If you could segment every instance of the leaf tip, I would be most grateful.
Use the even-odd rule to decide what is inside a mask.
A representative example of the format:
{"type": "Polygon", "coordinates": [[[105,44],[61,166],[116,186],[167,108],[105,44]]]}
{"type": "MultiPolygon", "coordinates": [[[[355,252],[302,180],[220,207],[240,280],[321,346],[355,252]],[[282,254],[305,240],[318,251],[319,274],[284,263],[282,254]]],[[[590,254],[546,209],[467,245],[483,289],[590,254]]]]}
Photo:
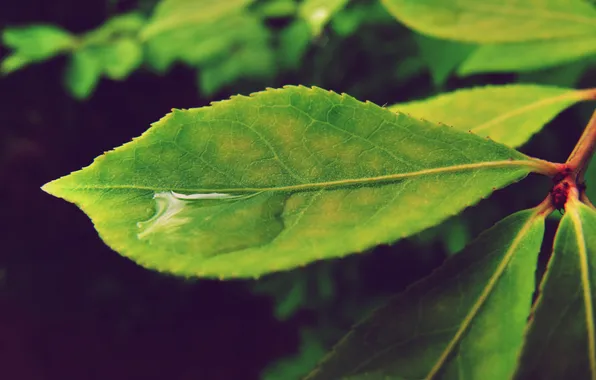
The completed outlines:
{"type": "Polygon", "coordinates": [[[58,197],[59,197],[59,192],[60,194],[59,188],[56,183],[59,181],[57,180],[53,180],[41,186],[41,190],[53,196],[58,197]]]}

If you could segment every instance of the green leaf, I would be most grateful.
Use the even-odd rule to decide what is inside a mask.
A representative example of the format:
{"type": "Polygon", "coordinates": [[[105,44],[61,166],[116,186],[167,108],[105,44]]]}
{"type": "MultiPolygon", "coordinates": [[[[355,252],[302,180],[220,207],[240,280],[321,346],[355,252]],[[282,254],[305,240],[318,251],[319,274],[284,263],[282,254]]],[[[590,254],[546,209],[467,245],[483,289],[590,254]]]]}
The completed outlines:
{"type": "Polygon", "coordinates": [[[72,48],[75,43],[74,37],[68,32],[61,28],[47,25],[31,25],[31,26],[15,28],[7,28],[3,33],[3,43],[8,46],[14,49],[17,54],[33,61],[38,61],[50,58],[72,48]]]}
{"type": "Polygon", "coordinates": [[[147,267],[183,275],[239,277],[258,276],[264,273],[292,268],[317,260],[342,256],[411,235],[436,224],[487,196],[493,191],[525,177],[529,172],[549,170],[544,163],[504,146],[470,134],[398,114],[370,103],[362,103],[347,95],[340,95],[320,89],[288,86],[216,103],[209,107],[186,110],[175,110],[134,141],[98,157],[91,166],[45,185],[44,190],[78,205],[91,217],[101,237],[113,249],[147,267]]]}
{"type": "Polygon", "coordinates": [[[469,56],[458,68],[457,73],[463,75],[491,72],[526,72],[544,68],[548,68],[572,62],[585,57],[596,55],[596,31],[589,36],[543,41],[534,41],[515,43],[487,45],[482,45],[472,52],[469,56]]]}
{"type": "MultiPolygon", "coordinates": [[[[221,19],[193,26],[189,26],[165,32],[147,41],[147,59],[154,68],[161,72],[165,72],[175,60],[181,60],[190,65],[202,66],[211,63],[220,64],[222,60],[232,59],[233,52],[244,49],[249,49],[262,51],[264,47],[268,47],[268,41],[269,35],[267,30],[260,20],[246,13],[241,13],[221,19]]],[[[237,62],[240,66],[243,62],[237,62]]]]}
{"type": "Polygon", "coordinates": [[[544,232],[544,216],[539,209],[518,212],[504,219],[482,234],[459,254],[447,260],[445,264],[428,277],[395,297],[348,333],[307,379],[311,380],[362,379],[467,379],[499,380],[508,379],[513,372],[523,341],[523,333],[530,310],[534,285],[534,271],[544,232]]]}
{"type": "Polygon", "coordinates": [[[298,12],[303,19],[307,21],[310,26],[312,35],[317,36],[321,33],[323,28],[335,13],[342,9],[346,4],[348,0],[304,0],[300,5],[298,12]]]}
{"type": "Polygon", "coordinates": [[[33,61],[18,54],[11,54],[2,60],[0,68],[0,72],[5,75],[13,72],[27,65],[33,61]]]}
{"type": "Polygon", "coordinates": [[[98,28],[87,33],[83,37],[83,43],[84,45],[109,43],[123,38],[136,38],[139,31],[145,24],[145,19],[141,14],[134,12],[122,14],[113,17],[108,20],[98,28]]]}
{"type": "Polygon", "coordinates": [[[309,25],[304,20],[298,19],[280,32],[280,41],[279,52],[276,57],[281,61],[281,66],[291,69],[297,69],[302,64],[302,60],[309,47],[312,37],[309,25]]]}
{"type": "Polygon", "coordinates": [[[445,40],[441,40],[418,34],[414,35],[421,55],[430,71],[435,85],[438,86],[444,84],[449,76],[455,69],[476,47],[475,45],[467,44],[445,40]]]}
{"type": "Polygon", "coordinates": [[[102,69],[100,60],[93,52],[88,49],[83,49],[74,52],[67,67],[65,74],[65,84],[67,88],[74,97],[78,99],[85,99],[89,97],[95,88],[100,78],[102,69]]]}
{"type": "Polygon", "coordinates": [[[368,2],[359,2],[351,2],[349,7],[345,6],[340,11],[336,13],[330,21],[333,29],[337,34],[343,37],[347,37],[355,33],[362,24],[373,25],[377,27],[381,25],[387,25],[393,23],[394,19],[389,15],[384,7],[378,1],[368,2]]]}
{"type": "Polygon", "coordinates": [[[218,0],[162,0],[156,7],[152,17],[148,24],[141,31],[140,38],[144,41],[167,31],[190,26],[196,26],[205,23],[209,23],[215,20],[240,11],[254,0],[228,0],[224,1],[218,0]]]}
{"type": "Polygon", "coordinates": [[[262,380],[278,380],[297,379],[307,374],[310,368],[317,363],[325,353],[324,347],[319,334],[309,330],[303,330],[301,333],[301,341],[298,353],[293,356],[283,358],[267,366],[261,377],[262,380]]]}
{"type": "Polygon", "coordinates": [[[235,51],[222,61],[216,61],[200,69],[198,73],[199,78],[199,86],[203,94],[210,96],[223,87],[232,83],[240,78],[265,78],[275,74],[275,63],[272,51],[262,47],[252,46],[235,51]]]}
{"type": "Polygon", "coordinates": [[[423,100],[394,105],[388,108],[394,111],[399,111],[436,122],[441,122],[463,131],[469,131],[484,137],[488,136],[493,140],[514,147],[520,146],[527,141],[547,123],[563,110],[579,101],[593,99],[596,95],[594,90],[577,90],[546,86],[520,84],[518,85],[490,86],[459,90],[423,100]]]}
{"type": "Polygon", "coordinates": [[[2,35],[3,42],[5,45],[14,49],[13,53],[2,60],[0,71],[4,74],[8,74],[24,67],[31,63],[42,61],[48,59],[73,48],[76,42],[74,37],[66,31],[58,27],[42,25],[33,25],[31,26],[5,29],[2,35]]]}
{"type": "Polygon", "coordinates": [[[555,239],[554,250],[541,286],[540,295],[533,314],[516,379],[596,379],[596,344],[594,310],[596,287],[596,211],[580,203],[576,200],[570,199],[560,223],[555,239]]]}
{"type": "Polygon", "coordinates": [[[294,0],[270,0],[262,4],[258,8],[258,12],[259,14],[269,18],[279,18],[293,16],[296,12],[298,6],[294,0]]]}
{"type": "Polygon", "coordinates": [[[456,1],[434,0],[381,0],[392,15],[409,27],[421,33],[440,38],[471,42],[485,43],[516,42],[536,40],[545,40],[592,35],[596,32],[596,8],[584,0],[538,0],[530,1],[508,0],[460,0],[456,1]]]}
{"type": "Polygon", "coordinates": [[[133,71],[141,65],[143,57],[143,53],[141,45],[135,39],[129,38],[121,38],[109,44],[104,45],[98,48],[98,57],[101,61],[102,71],[110,78],[116,80],[123,80],[133,71]]]}

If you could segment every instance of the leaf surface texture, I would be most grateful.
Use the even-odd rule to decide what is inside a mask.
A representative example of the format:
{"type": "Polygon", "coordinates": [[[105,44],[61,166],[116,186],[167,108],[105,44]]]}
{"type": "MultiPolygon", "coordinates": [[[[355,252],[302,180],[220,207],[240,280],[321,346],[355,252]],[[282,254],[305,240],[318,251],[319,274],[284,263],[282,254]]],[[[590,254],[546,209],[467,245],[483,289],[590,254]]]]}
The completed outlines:
{"type": "Polygon", "coordinates": [[[271,89],[248,97],[240,96],[199,109],[174,110],[137,139],[99,157],[88,167],[45,185],[43,190],[77,204],[90,216],[104,241],[117,251],[148,267],[185,275],[247,277],[306,264],[315,260],[342,256],[411,235],[440,222],[500,188],[525,177],[529,172],[540,170],[538,162],[508,147],[455,129],[426,122],[342,95],[320,89],[289,86],[283,89],[271,89]]]}

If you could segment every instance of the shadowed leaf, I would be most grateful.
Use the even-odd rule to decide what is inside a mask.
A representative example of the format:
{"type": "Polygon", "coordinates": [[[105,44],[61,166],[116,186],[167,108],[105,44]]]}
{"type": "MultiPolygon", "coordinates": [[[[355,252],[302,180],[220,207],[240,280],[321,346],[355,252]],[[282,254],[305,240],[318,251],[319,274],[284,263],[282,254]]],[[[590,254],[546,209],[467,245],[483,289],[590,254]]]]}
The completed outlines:
{"type": "Polygon", "coordinates": [[[575,200],[570,200],[566,207],[565,214],[561,220],[555,239],[553,255],[550,260],[541,288],[541,294],[537,303],[527,336],[516,379],[540,379],[544,380],[567,379],[596,379],[596,342],[594,312],[594,305],[596,289],[596,211],[575,200]]]}
{"type": "Polygon", "coordinates": [[[544,231],[544,217],[538,209],[522,211],[507,217],[482,234],[459,254],[454,256],[431,275],[395,297],[347,334],[310,375],[307,380],[368,379],[474,379],[499,380],[508,379],[514,371],[518,353],[523,343],[523,332],[530,309],[534,284],[534,270],[544,231]]]}

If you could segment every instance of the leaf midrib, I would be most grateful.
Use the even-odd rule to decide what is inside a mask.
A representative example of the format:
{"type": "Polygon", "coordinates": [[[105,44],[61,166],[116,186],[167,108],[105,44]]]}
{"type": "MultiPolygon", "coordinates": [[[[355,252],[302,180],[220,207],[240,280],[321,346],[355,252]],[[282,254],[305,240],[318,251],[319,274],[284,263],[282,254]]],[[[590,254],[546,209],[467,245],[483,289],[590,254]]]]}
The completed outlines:
{"type": "MultiPolygon", "coordinates": [[[[274,187],[236,188],[190,188],[146,186],[132,185],[93,185],[69,187],[71,189],[89,190],[106,189],[129,189],[134,190],[173,191],[199,193],[210,192],[250,193],[255,192],[282,191],[305,191],[323,188],[331,188],[356,185],[361,184],[372,184],[382,182],[386,182],[422,176],[462,171],[471,171],[486,168],[517,167],[522,168],[527,167],[530,172],[545,173],[544,164],[540,164],[538,160],[529,158],[528,160],[517,160],[491,161],[468,164],[464,164],[430,169],[426,169],[413,172],[384,175],[380,176],[339,180],[274,187]]],[[[57,186],[55,182],[60,182],[60,178],[43,186],[43,190],[52,193],[51,188],[57,186]]]]}
{"type": "Polygon", "coordinates": [[[457,345],[461,340],[480,310],[491,294],[500,278],[505,271],[520,243],[537,219],[543,217],[542,210],[536,209],[533,214],[518,232],[494,273],[489,280],[486,286],[464,319],[460,327],[448,344],[435,364],[431,369],[424,380],[432,380],[437,376],[454,350],[457,345]]]}
{"type": "Polygon", "coordinates": [[[504,113],[471,129],[474,132],[489,128],[496,124],[500,123],[506,120],[533,110],[568,100],[582,100],[591,92],[584,90],[579,90],[548,98],[528,104],[524,106],[504,113]]]}
{"type": "Polygon", "coordinates": [[[592,294],[590,278],[588,257],[582,222],[578,210],[579,202],[575,201],[574,207],[570,207],[569,211],[571,220],[574,226],[576,242],[578,249],[581,275],[582,291],[584,300],[585,310],[586,326],[588,338],[588,349],[591,377],[592,380],[596,380],[596,346],[594,313],[592,299],[592,294]]]}

